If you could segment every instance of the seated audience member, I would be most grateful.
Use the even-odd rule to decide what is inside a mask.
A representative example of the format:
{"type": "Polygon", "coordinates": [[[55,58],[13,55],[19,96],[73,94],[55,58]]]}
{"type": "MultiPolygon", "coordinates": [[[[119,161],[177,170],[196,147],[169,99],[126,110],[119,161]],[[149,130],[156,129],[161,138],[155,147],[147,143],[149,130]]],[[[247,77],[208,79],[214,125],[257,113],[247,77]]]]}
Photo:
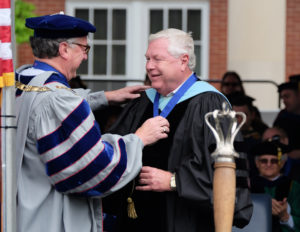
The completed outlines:
{"type": "Polygon", "coordinates": [[[221,85],[221,92],[225,95],[227,96],[233,93],[238,92],[245,94],[245,90],[244,90],[240,76],[235,72],[233,71],[229,71],[223,74],[221,85]]]}
{"type": "MultiPolygon", "coordinates": [[[[223,76],[221,84],[221,92],[226,96],[230,98],[231,98],[231,95],[239,94],[242,95],[246,95],[240,76],[235,72],[233,71],[227,71],[223,76]]],[[[252,114],[252,127],[261,132],[265,130],[267,128],[266,124],[263,123],[260,113],[257,107],[253,105],[251,107],[253,113],[252,114]]]]}
{"type": "Polygon", "coordinates": [[[276,127],[267,128],[263,135],[262,138],[263,141],[275,142],[276,143],[281,142],[279,143],[287,145],[286,154],[287,152],[287,160],[284,166],[282,172],[283,170],[284,175],[289,176],[293,168],[294,170],[293,163],[293,159],[290,158],[289,155],[291,151],[291,149],[289,145],[289,142],[288,137],[286,133],[282,128],[276,127]]]}
{"type": "MultiPolygon", "coordinates": [[[[241,112],[245,113],[246,117],[246,123],[242,126],[241,131],[244,141],[243,149],[248,155],[249,166],[250,176],[256,175],[257,171],[253,157],[249,155],[250,149],[255,145],[261,142],[261,137],[264,131],[268,127],[264,123],[259,121],[255,120],[255,112],[254,107],[252,103],[254,99],[246,95],[239,93],[234,93],[229,96],[229,100],[232,105],[232,109],[237,112],[241,112]]],[[[241,123],[241,118],[237,116],[238,123],[241,123]]]]}
{"type": "Polygon", "coordinates": [[[261,121],[256,120],[256,116],[257,114],[255,109],[253,103],[252,103],[255,99],[249,96],[241,94],[242,93],[234,93],[229,96],[229,100],[232,106],[233,110],[238,112],[242,112],[246,114],[247,118],[245,123],[241,129],[242,134],[245,139],[251,138],[256,140],[260,140],[263,133],[268,127],[266,124],[261,121]]]}
{"type": "Polygon", "coordinates": [[[283,129],[287,134],[289,142],[289,146],[291,147],[291,152],[289,152],[289,156],[293,164],[293,167],[290,173],[290,177],[294,179],[300,180],[300,173],[299,169],[300,165],[300,120],[300,95],[299,91],[298,82],[287,82],[279,85],[278,90],[280,97],[283,101],[285,108],[279,112],[273,124],[273,126],[279,127],[283,129]]]}
{"type": "Polygon", "coordinates": [[[287,157],[285,153],[286,145],[279,143],[265,141],[255,146],[252,152],[255,157],[255,162],[260,174],[251,178],[251,193],[264,193],[269,194],[272,198],[272,232],[299,231],[300,207],[300,200],[299,196],[300,192],[300,184],[281,174],[280,171],[284,164],[287,157]]]}
{"type": "Polygon", "coordinates": [[[262,136],[262,140],[265,141],[270,141],[268,142],[274,141],[278,141],[283,144],[288,145],[289,141],[288,142],[288,137],[286,133],[282,128],[276,127],[272,127],[267,129],[266,129],[262,136]]]}

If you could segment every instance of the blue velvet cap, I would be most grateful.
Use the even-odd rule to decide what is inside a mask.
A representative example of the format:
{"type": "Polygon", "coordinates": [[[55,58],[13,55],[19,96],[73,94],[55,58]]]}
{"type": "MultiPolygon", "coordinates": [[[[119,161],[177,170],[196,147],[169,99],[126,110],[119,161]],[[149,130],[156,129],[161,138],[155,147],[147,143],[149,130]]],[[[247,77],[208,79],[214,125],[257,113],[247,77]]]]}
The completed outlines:
{"type": "Polygon", "coordinates": [[[92,24],[84,20],[63,14],[54,14],[52,15],[48,15],[37,17],[27,18],[25,23],[26,27],[30,28],[34,30],[34,37],[49,38],[54,38],[52,39],[61,38],[71,38],[87,36],[89,32],[95,33],[96,29],[92,24]]]}

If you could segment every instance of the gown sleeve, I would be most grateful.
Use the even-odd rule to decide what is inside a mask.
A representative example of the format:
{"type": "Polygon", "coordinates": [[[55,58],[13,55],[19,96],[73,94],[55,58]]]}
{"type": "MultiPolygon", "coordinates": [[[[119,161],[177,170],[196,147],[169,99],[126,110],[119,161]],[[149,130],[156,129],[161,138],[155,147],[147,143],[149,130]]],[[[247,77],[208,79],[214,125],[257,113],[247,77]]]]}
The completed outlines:
{"type": "Polygon", "coordinates": [[[44,164],[51,183],[55,186],[56,190],[68,194],[77,194],[85,196],[104,196],[121,188],[137,175],[141,167],[142,151],[143,145],[141,140],[135,134],[130,134],[123,136],[108,134],[102,136],[98,125],[94,118],[93,114],[89,105],[86,100],[68,90],[58,90],[45,98],[34,111],[35,129],[34,133],[37,140],[37,149],[41,159],[44,164]]]}
{"type": "Polygon", "coordinates": [[[73,89],[74,92],[86,100],[89,104],[92,110],[93,111],[99,109],[101,109],[107,106],[108,106],[108,102],[105,96],[105,95],[104,91],[91,92],[91,90],[89,89],[75,88],[77,89],[73,89]]]}

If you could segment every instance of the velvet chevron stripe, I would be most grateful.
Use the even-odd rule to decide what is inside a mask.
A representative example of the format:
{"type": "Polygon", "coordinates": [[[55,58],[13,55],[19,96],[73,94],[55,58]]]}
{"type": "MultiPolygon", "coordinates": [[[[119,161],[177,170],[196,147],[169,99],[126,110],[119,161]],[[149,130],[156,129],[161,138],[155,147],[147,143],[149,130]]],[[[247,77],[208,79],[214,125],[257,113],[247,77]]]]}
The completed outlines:
{"type": "Polygon", "coordinates": [[[94,125],[88,133],[87,133],[65,153],[52,160],[46,164],[47,168],[47,173],[50,177],[51,176],[61,171],[74,163],[87,153],[96,145],[101,138],[100,131],[94,124],[94,125]]]}
{"type": "Polygon", "coordinates": [[[116,184],[118,183],[126,169],[127,163],[127,157],[125,144],[122,138],[118,142],[120,154],[118,158],[115,162],[107,162],[111,159],[114,152],[111,146],[106,143],[106,147],[109,148],[103,150],[92,163],[91,163],[74,175],[54,185],[57,191],[68,193],[74,193],[78,194],[82,196],[99,196],[108,191],[116,184]],[[109,168],[105,167],[105,165],[110,166],[109,168]],[[111,171],[105,172],[108,170],[107,169],[111,171]]]}
{"type": "MultiPolygon", "coordinates": [[[[89,116],[91,112],[90,108],[88,104],[84,99],[75,110],[63,120],[62,124],[55,130],[49,134],[43,137],[38,139],[37,147],[40,154],[43,154],[57,146],[69,138],[71,133],[89,116]]],[[[96,133],[92,131],[91,133],[96,133]]]]}
{"type": "Polygon", "coordinates": [[[105,177],[92,187],[91,187],[80,192],[80,195],[87,196],[98,196],[108,191],[115,185],[118,183],[126,169],[127,164],[127,160],[126,147],[124,142],[122,138],[118,141],[120,153],[120,159],[118,163],[112,171],[105,177]]]}
{"type": "Polygon", "coordinates": [[[94,160],[86,165],[84,168],[73,175],[55,184],[56,189],[61,192],[66,192],[77,187],[83,183],[87,182],[88,181],[95,176],[110,164],[113,158],[114,153],[114,149],[113,148],[109,143],[103,141],[104,147],[105,148],[101,151],[99,153],[94,160]]]}

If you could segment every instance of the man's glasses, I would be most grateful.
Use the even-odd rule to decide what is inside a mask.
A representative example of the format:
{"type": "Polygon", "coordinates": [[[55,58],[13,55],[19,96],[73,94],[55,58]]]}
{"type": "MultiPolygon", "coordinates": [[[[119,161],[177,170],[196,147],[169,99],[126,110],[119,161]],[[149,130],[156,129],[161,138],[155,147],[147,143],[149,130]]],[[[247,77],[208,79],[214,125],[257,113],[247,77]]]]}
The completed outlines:
{"type": "Polygon", "coordinates": [[[74,44],[79,46],[83,48],[84,48],[84,52],[87,54],[88,54],[91,47],[88,45],[81,44],[79,43],[73,42],[70,44],[74,44]]]}
{"type": "Polygon", "coordinates": [[[259,159],[259,161],[261,164],[265,164],[269,163],[274,164],[278,164],[278,159],[275,158],[271,159],[261,158],[263,159],[259,159]]]}

